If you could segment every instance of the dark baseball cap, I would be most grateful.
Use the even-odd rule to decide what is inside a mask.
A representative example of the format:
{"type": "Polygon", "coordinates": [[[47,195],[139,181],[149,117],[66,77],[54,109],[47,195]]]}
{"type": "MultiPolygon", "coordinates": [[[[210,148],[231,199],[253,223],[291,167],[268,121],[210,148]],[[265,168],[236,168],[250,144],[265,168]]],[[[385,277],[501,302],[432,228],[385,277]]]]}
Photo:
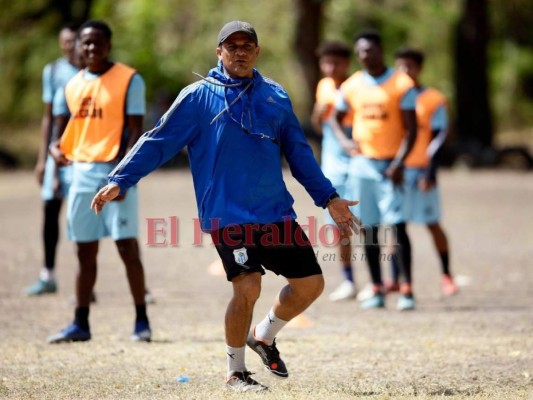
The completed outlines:
{"type": "Polygon", "coordinates": [[[258,45],[258,40],[256,32],[253,26],[247,22],[239,21],[231,21],[223,26],[219,33],[218,38],[218,43],[219,45],[225,41],[228,37],[234,33],[238,32],[242,32],[248,34],[253,40],[258,45]]]}

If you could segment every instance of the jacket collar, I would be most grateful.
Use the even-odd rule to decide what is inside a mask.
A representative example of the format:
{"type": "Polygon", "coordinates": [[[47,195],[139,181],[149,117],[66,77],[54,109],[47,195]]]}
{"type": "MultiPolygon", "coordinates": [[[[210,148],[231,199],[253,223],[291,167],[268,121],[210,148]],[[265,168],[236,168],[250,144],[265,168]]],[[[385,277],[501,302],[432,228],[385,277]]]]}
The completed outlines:
{"type": "Polygon", "coordinates": [[[213,78],[216,80],[225,85],[238,86],[238,85],[242,86],[246,86],[252,79],[255,83],[263,79],[261,75],[254,67],[253,72],[253,78],[232,78],[226,75],[224,72],[223,66],[221,61],[219,61],[216,67],[210,70],[207,76],[213,78]]]}

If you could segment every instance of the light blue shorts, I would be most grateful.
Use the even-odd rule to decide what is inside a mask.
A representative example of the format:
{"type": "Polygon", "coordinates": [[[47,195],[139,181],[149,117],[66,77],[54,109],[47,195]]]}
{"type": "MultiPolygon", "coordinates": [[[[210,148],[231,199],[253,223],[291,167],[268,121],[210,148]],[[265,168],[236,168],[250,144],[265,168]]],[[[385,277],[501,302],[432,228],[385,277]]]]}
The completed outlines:
{"type": "Polygon", "coordinates": [[[46,160],[42,189],[41,187],[41,196],[42,200],[47,201],[56,198],[60,199],[66,197],[72,180],[72,166],[63,166],[59,167],[57,176],[59,180],[59,191],[55,192],[54,190],[55,170],[56,164],[52,157],[49,154],[46,160]]]}
{"type": "Polygon", "coordinates": [[[404,207],[405,193],[403,185],[394,185],[391,180],[385,177],[384,173],[390,164],[390,160],[374,160],[361,156],[357,156],[352,158],[350,169],[351,171],[348,188],[349,195],[350,199],[360,201],[358,205],[351,208],[354,215],[360,218],[363,225],[372,226],[383,224],[391,225],[405,222],[405,209],[404,207]]]}
{"type": "MultiPolygon", "coordinates": [[[[347,187],[349,176],[350,156],[336,153],[330,153],[323,150],[321,164],[321,168],[325,176],[329,179],[341,198],[345,198],[348,194],[347,187]]],[[[325,215],[325,224],[335,224],[326,208],[325,215]]]]}
{"type": "Polygon", "coordinates": [[[106,204],[100,214],[96,215],[90,207],[91,202],[97,191],[107,183],[107,176],[114,167],[114,163],[73,163],[73,179],[68,198],[67,219],[68,239],[79,243],[96,241],[104,237],[109,236],[114,240],[138,237],[138,195],[136,186],[127,191],[125,199],[121,201],[113,201],[106,204]]]}
{"type": "Polygon", "coordinates": [[[405,202],[406,221],[421,224],[432,224],[438,222],[441,217],[441,213],[440,194],[437,186],[435,186],[427,192],[422,192],[418,187],[418,181],[424,174],[424,169],[406,168],[404,172],[405,202]]]}

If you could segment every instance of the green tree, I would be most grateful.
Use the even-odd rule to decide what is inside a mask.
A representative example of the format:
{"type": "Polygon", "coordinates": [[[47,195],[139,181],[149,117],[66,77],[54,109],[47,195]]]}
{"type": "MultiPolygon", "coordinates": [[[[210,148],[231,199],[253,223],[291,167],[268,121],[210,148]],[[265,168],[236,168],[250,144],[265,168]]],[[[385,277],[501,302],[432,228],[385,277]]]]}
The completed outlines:
{"type": "Polygon", "coordinates": [[[40,89],[40,74],[44,65],[60,55],[57,43],[57,37],[60,27],[66,23],[80,23],[88,18],[92,0],[79,0],[74,2],[65,0],[38,0],[30,2],[17,2],[5,0],[0,0],[0,8],[2,12],[0,16],[0,85],[2,85],[4,95],[0,97],[0,118],[4,121],[21,121],[30,118],[37,119],[41,116],[40,89]]]}
{"type": "MultiPolygon", "coordinates": [[[[308,119],[315,86],[319,77],[314,51],[321,40],[339,39],[351,44],[355,33],[366,27],[378,28],[383,34],[387,59],[392,64],[392,55],[399,46],[407,45],[421,48],[428,55],[423,81],[439,88],[451,99],[452,112],[459,122],[455,138],[471,134],[470,129],[460,128],[465,117],[457,115],[468,93],[454,98],[456,79],[454,74],[455,52],[454,47],[455,27],[470,23],[465,17],[465,4],[484,3],[487,7],[487,21],[491,34],[485,42],[487,77],[485,88],[491,87],[492,91],[476,90],[476,99],[486,96],[494,111],[494,128],[479,130],[490,133],[481,140],[482,146],[494,144],[491,130],[525,129],[533,123],[533,31],[530,26],[533,19],[533,2],[526,0],[489,1],[455,0],[365,0],[361,1],[345,0],[206,0],[195,2],[180,0],[162,0],[156,3],[149,0],[36,0],[29,2],[0,0],[0,81],[3,91],[0,101],[0,118],[3,125],[29,121],[36,124],[41,114],[41,72],[44,65],[58,56],[57,33],[63,22],[82,21],[89,17],[106,20],[114,30],[113,58],[136,67],[146,80],[149,101],[165,96],[174,98],[182,87],[198,79],[191,71],[205,74],[216,63],[215,52],[217,32],[225,22],[235,19],[247,20],[257,28],[262,52],[257,64],[262,73],[280,82],[290,94],[297,112],[303,123],[308,119]]],[[[1,129],[0,138],[11,135],[12,129],[1,129]]],[[[473,65],[459,66],[462,75],[473,65]]],[[[463,90],[474,82],[461,83],[463,90]]],[[[358,67],[354,60],[354,70],[358,67]]]]}

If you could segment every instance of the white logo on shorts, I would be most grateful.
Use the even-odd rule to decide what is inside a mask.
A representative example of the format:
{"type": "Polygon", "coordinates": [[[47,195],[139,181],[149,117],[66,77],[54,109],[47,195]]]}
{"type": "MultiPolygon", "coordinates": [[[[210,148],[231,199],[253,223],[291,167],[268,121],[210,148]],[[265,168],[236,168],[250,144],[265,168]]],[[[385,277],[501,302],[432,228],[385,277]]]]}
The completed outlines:
{"type": "Polygon", "coordinates": [[[242,265],[248,261],[248,256],[246,248],[243,247],[243,248],[233,250],[234,257],[237,264],[242,265]]]}

